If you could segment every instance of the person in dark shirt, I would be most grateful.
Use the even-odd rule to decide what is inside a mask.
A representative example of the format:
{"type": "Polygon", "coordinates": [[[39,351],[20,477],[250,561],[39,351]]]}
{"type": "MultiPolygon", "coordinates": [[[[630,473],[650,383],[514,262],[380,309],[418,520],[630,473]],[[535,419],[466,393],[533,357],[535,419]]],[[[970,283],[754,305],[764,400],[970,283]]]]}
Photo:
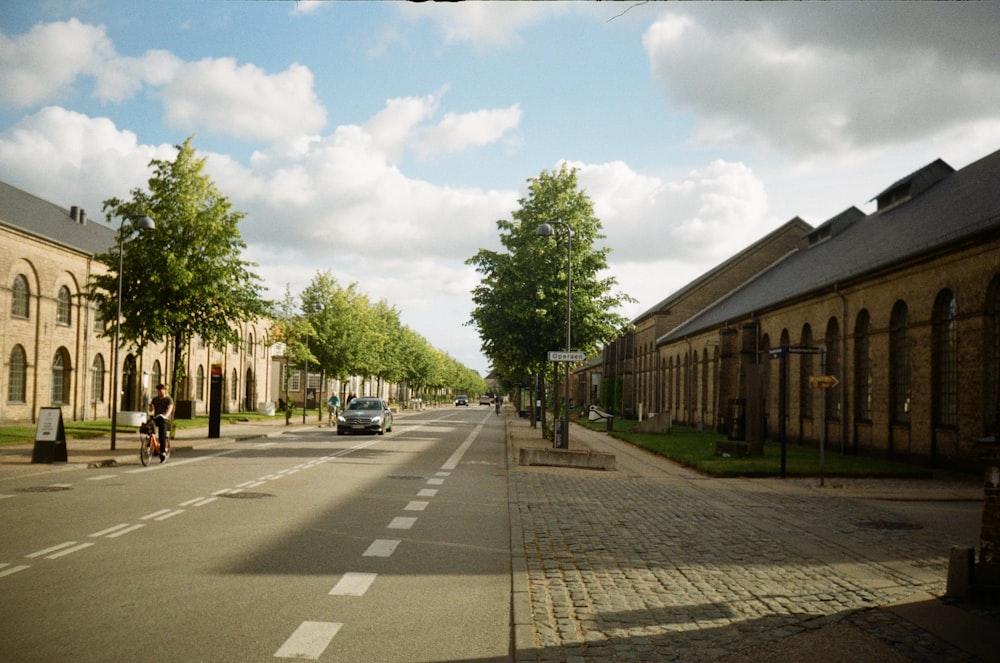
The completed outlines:
{"type": "Polygon", "coordinates": [[[165,385],[161,383],[156,386],[157,394],[151,401],[149,407],[149,411],[158,430],[158,437],[160,448],[160,463],[164,462],[165,459],[167,427],[173,412],[173,399],[167,394],[165,385]]]}

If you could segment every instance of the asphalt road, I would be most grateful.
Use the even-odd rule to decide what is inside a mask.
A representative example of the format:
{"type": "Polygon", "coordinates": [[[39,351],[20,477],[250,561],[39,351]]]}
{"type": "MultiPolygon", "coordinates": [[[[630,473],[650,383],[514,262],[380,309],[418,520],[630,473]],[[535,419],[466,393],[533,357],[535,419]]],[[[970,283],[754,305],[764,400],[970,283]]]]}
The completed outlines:
{"type": "Polygon", "coordinates": [[[510,557],[505,448],[502,419],[482,409],[456,408],[421,412],[397,418],[392,432],[384,436],[338,436],[323,428],[176,455],[164,465],[65,470],[9,476],[0,481],[0,661],[269,661],[291,658],[326,661],[510,661],[510,557]]]}

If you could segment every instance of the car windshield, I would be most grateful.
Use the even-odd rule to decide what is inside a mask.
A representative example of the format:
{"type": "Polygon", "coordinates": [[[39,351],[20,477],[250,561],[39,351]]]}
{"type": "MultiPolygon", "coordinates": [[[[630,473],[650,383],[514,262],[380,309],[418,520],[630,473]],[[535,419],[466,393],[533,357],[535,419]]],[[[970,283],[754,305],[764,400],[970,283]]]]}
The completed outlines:
{"type": "Polygon", "coordinates": [[[361,399],[355,399],[348,405],[348,409],[353,410],[378,410],[382,409],[379,400],[361,399]]]}

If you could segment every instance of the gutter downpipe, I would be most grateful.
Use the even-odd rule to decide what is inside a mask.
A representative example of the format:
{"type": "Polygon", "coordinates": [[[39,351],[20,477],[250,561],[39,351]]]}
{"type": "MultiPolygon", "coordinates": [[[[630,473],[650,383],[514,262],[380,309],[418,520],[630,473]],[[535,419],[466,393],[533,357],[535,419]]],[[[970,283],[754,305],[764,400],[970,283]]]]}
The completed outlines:
{"type": "Polygon", "coordinates": [[[688,352],[687,375],[685,375],[687,396],[687,425],[694,428],[693,404],[692,375],[694,374],[693,357],[693,346],[689,337],[685,337],[685,341],[688,347],[688,352]]]}
{"type": "Polygon", "coordinates": [[[841,299],[842,305],[842,318],[843,322],[842,331],[842,353],[840,365],[840,371],[841,375],[839,376],[841,387],[840,402],[840,436],[841,456],[845,455],[846,451],[847,429],[847,394],[848,386],[846,381],[847,351],[847,340],[848,336],[847,331],[848,326],[847,313],[847,302],[846,297],[841,291],[837,282],[834,285],[835,294],[841,299]]]}

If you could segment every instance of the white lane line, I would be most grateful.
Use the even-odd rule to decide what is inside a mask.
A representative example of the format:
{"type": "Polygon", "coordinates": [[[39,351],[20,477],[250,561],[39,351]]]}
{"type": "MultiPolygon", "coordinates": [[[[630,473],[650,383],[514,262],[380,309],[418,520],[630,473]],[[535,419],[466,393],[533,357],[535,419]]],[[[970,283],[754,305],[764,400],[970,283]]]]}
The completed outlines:
{"type": "Polygon", "coordinates": [[[58,552],[46,556],[46,559],[56,559],[79,551],[92,546],[96,544],[93,542],[84,542],[86,543],[81,543],[69,548],[66,548],[58,552]]]}
{"type": "Polygon", "coordinates": [[[129,526],[129,523],[123,523],[88,535],[93,538],[97,538],[105,536],[111,533],[129,526]]]}
{"type": "Polygon", "coordinates": [[[461,459],[473,442],[483,428],[483,423],[474,428],[467,438],[452,455],[440,469],[448,471],[453,470],[458,466],[461,459]]]}
{"type": "Polygon", "coordinates": [[[370,587],[378,575],[374,573],[346,572],[333,588],[329,591],[329,595],[363,596],[370,587]]]}
{"type": "Polygon", "coordinates": [[[31,567],[28,565],[17,565],[9,568],[5,568],[0,571],[0,577],[5,577],[26,569],[31,567]]]}
{"type": "Polygon", "coordinates": [[[451,474],[451,472],[442,472],[440,471],[435,473],[435,476],[442,477],[449,477],[451,474]]]}
{"type": "Polygon", "coordinates": [[[421,489],[417,494],[418,497],[434,497],[438,493],[438,489],[421,489]]]}
{"type": "Polygon", "coordinates": [[[292,635],[279,649],[273,656],[277,658],[298,658],[314,660],[318,659],[328,646],[343,624],[334,622],[320,622],[306,621],[301,624],[292,635]]]}
{"type": "Polygon", "coordinates": [[[158,521],[162,521],[167,519],[178,515],[184,513],[183,508],[178,510],[174,510],[159,516],[154,519],[158,521]]]}
{"type": "Polygon", "coordinates": [[[29,558],[35,558],[43,556],[56,551],[76,545],[77,541],[69,541],[32,553],[25,556],[29,558]]]}
{"type": "Polygon", "coordinates": [[[170,512],[172,509],[162,509],[141,517],[140,516],[140,520],[148,520],[157,518],[162,515],[170,512]]]}
{"type": "Polygon", "coordinates": [[[117,538],[125,535],[142,528],[147,525],[140,523],[139,524],[135,524],[128,527],[108,535],[107,534],[107,538],[117,538]]]}
{"type": "Polygon", "coordinates": [[[86,478],[86,480],[94,481],[98,481],[110,479],[115,478],[116,475],[112,475],[100,475],[86,478]]]}
{"type": "Polygon", "coordinates": [[[406,530],[411,529],[418,518],[412,517],[394,517],[387,527],[389,529],[399,529],[406,530]]]}
{"type": "Polygon", "coordinates": [[[392,540],[376,539],[362,555],[366,557],[390,557],[401,542],[400,540],[392,540]]]}
{"type": "Polygon", "coordinates": [[[426,483],[429,485],[443,485],[444,481],[444,479],[438,478],[430,478],[432,479],[428,479],[426,483]]]}
{"type": "Polygon", "coordinates": [[[3,499],[12,498],[16,496],[13,494],[0,494],[0,499],[3,499]]]}
{"type": "Polygon", "coordinates": [[[403,510],[410,511],[424,511],[430,503],[426,501],[410,501],[403,510]]]}
{"type": "Polygon", "coordinates": [[[196,501],[191,504],[192,506],[199,507],[204,506],[217,500],[219,497],[212,496],[196,501]]]}
{"type": "Polygon", "coordinates": [[[171,460],[162,464],[155,462],[151,465],[147,467],[143,467],[136,469],[123,471],[128,474],[161,470],[207,460],[213,458],[231,454],[236,452],[235,448],[219,452],[209,455],[195,458],[180,460],[171,460]]]}

